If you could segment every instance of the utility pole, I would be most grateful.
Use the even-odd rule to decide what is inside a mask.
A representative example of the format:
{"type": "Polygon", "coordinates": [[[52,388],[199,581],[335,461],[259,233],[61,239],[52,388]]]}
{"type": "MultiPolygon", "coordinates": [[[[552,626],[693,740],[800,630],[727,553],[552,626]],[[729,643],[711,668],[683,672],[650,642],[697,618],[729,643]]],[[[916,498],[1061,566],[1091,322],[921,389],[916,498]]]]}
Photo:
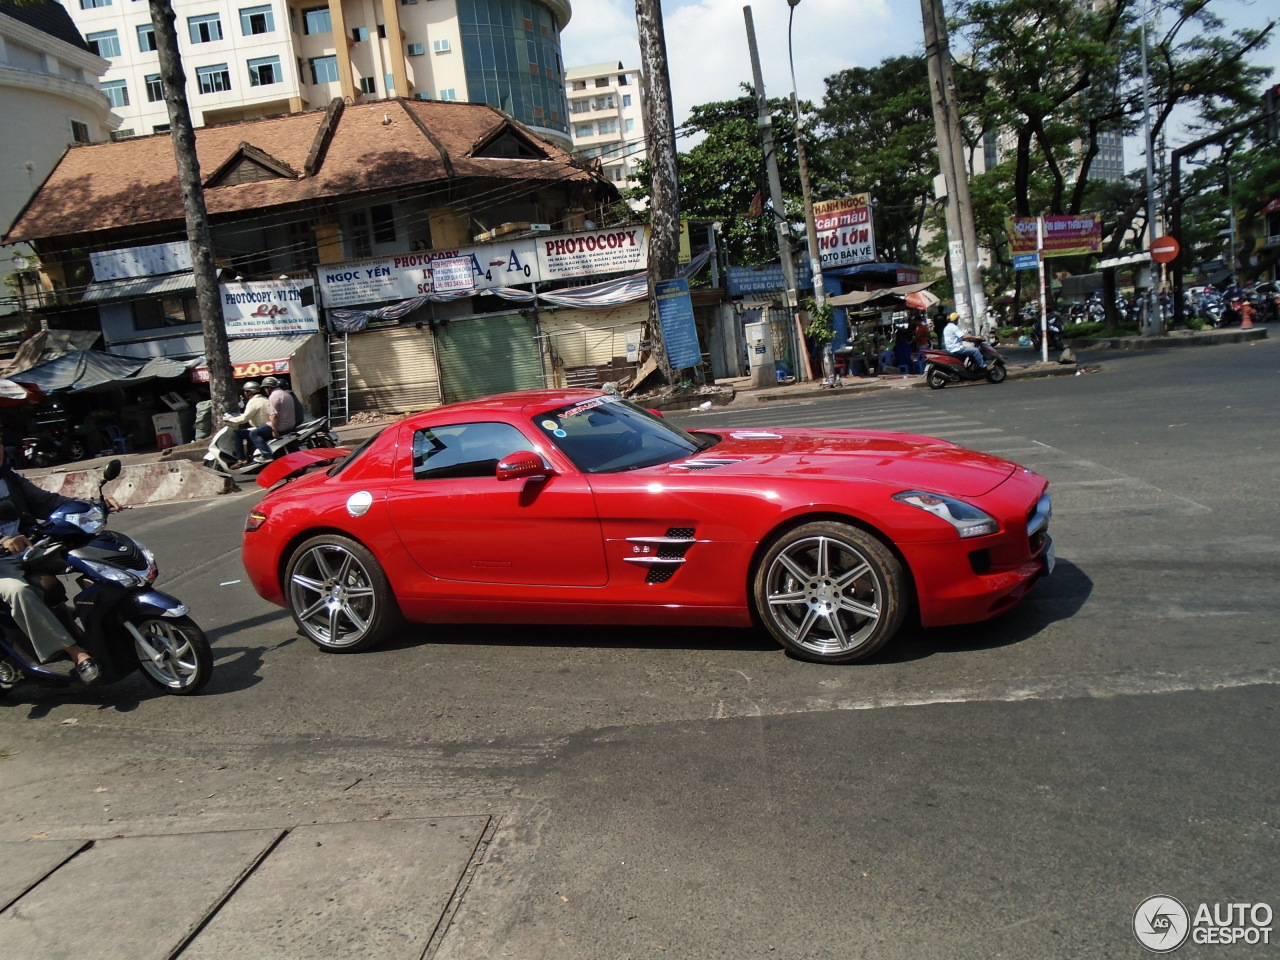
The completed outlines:
{"type": "Polygon", "coordinates": [[[803,325],[799,303],[799,297],[789,229],[773,137],[771,113],[767,102],[754,29],[751,6],[744,6],[744,14],[757,101],[758,123],[769,183],[772,212],[786,291],[787,305],[793,319],[798,351],[805,355],[803,325]]]}
{"type": "Polygon", "coordinates": [[[206,361],[215,423],[234,408],[236,396],[220,299],[210,230],[204,198],[194,132],[185,91],[186,78],[182,67],[177,41],[174,12],[169,0],[149,0],[164,93],[169,119],[193,269],[196,297],[201,320],[206,361]]]}
{"type": "Polygon", "coordinates": [[[637,0],[635,5],[641,57],[641,91],[651,173],[648,269],[650,350],[666,383],[675,386],[677,378],[666,352],[658,311],[657,281],[676,278],[679,268],[679,235],[678,186],[673,111],[660,0],[637,0]]]}
{"type": "Polygon", "coordinates": [[[946,185],[945,211],[956,308],[962,328],[974,333],[986,314],[986,303],[969,191],[967,166],[960,126],[946,22],[941,0],[921,0],[925,44],[941,173],[946,185]]]}

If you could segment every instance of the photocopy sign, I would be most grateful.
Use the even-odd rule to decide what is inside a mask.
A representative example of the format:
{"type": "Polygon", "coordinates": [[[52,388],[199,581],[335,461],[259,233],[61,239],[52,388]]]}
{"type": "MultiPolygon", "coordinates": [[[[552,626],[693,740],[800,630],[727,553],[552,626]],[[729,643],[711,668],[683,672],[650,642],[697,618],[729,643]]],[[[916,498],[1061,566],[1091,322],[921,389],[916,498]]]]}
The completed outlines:
{"type": "Polygon", "coordinates": [[[219,294],[228,337],[236,338],[285,335],[316,332],[320,329],[314,286],[310,280],[285,280],[281,281],[252,281],[219,285],[219,294]]]}
{"type": "Polygon", "coordinates": [[[604,274],[642,271],[647,268],[647,242],[645,229],[639,225],[591,232],[542,238],[538,240],[538,255],[543,280],[565,279],[604,274]]]}
{"type": "Polygon", "coordinates": [[[822,268],[839,267],[875,261],[875,249],[870,194],[865,193],[849,198],[815,203],[813,208],[822,268]]]}
{"type": "Polygon", "coordinates": [[[676,371],[695,366],[702,361],[688,282],[682,278],[655,282],[655,293],[664,346],[671,365],[676,371]]]}

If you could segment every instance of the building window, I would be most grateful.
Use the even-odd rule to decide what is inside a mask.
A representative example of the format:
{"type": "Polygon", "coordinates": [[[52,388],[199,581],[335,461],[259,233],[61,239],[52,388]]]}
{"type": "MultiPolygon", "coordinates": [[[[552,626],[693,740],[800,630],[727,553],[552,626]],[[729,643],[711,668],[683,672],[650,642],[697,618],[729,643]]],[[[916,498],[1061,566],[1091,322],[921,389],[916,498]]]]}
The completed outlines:
{"type": "Polygon", "coordinates": [[[384,85],[388,96],[395,96],[394,82],[394,78],[392,74],[384,74],[384,85]]]}
{"type": "Polygon", "coordinates": [[[85,10],[110,6],[113,0],[80,0],[80,9],[85,10]]]}
{"type": "Polygon", "coordinates": [[[371,94],[376,93],[376,80],[372,77],[362,77],[360,80],[360,84],[361,92],[365,94],[371,94]]]}
{"type": "Polygon", "coordinates": [[[635,125],[635,120],[632,118],[627,118],[625,121],[625,132],[633,132],[635,125]]]}
{"type": "Polygon", "coordinates": [[[447,88],[439,91],[439,99],[442,100],[457,101],[457,96],[455,88],[447,88]]]}
{"type": "Polygon", "coordinates": [[[355,42],[363,42],[368,40],[369,36],[367,26],[358,26],[352,28],[351,33],[352,37],[355,42]]]}
{"type": "Polygon", "coordinates": [[[312,35],[332,32],[331,15],[328,6],[323,7],[310,8],[303,11],[303,35],[312,35]]]}
{"type": "Polygon", "coordinates": [[[413,5],[418,3],[418,0],[400,0],[402,5],[413,5]]]}
{"type": "Polygon", "coordinates": [[[425,51],[423,43],[410,43],[408,46],[408,56],[423,56],[425,51]]]}
{"type": "Polygon", "coordinates": [[[86,34],[85,39],[91,51],[101,57],[107,58],[118,57],[122,54],[116,29],[86,34]]]}
{"type": "Polygon", "coordinates": [[[144,78],[147,100],[150,102],[158,102],[164,100],[164,90],[160,74],[151,74],[144,78]]]}
{"type": "Polygon", "coordinates": [[[622,104],[624,108],[632,106],[632,95],[628,94],[624,94],[622,97],[622,104]]]}
{"type": "Polygon", "coordinates": [[[629,81],[628,79],[628,75],[622,74],[617,76],[617,85],[622,86],[628,85],[629,81]]]}
{"type": "Polygon", "coordinates": [[[376,30],[377,36],[382,39],[386,39],[386,28],[385,24],[376,24],[376,30]]]}
{"type": "Polygon", "coordinates": [[[170,133],[171,125],[167,123],[154,125],[152,129],[154,134],[165,134],[170,133]]]}
{"type": "Polygon", "coordinates": [[[157,49],[156,44],[153,25],[149,23],[140,25],[136,27],[138,47],[140,53],[153,52],[157,49]]]}
{"type": "Polygon", "coordinates": [[[375,205],[370,208],[370,216],[372,224],[374,243],[395,243],[397,236],[393,205],[388,204],[375,205]]]}
{"type": "Polygon", "coordinates": [[[600,120],[597,125],[598,133],[602,135],[616,133],[618,129],[618,123],[616,119],[600,120]]]}
{"type": "Polygon", "coordinates": [[[273,56],[264,58],[250,59],[248,63],[250,86],[261,86],[279,83],[283,81],[279,56],[273,56]]]}
{"type": "Polygon", "coordinates": [[[189,17],[188,22],[190,39],[193,44],[220,41],[223,37],[219,14],[209,14],[195,17],[189,17]]]}
{"type": "Polygon", "coordinates": [[[575,138],[586,138],[594,135],[595,130],[593,124],[581,124],[574,127],[573,134],[575,138]]]}
{"type": "Polygon", "coordinates": [[[121,108],[129,106],[130,101],[126,81],[121,80],[101,82],[101,89],[113,108],[121,108]]]}
{"type": "Polygon", "coordinates": [[[613,95],[596,98],[594,108],[597,110],[616,109],[616,102],[613,95]]]}
{"type": "Polygon", "coordinates": [[[230,77],[227,64],[200,67],[195,70],[201,94],[208,94],[231,91],[230,77]]]}
{"type": "Polygon", "coordinates": [[[571,112],[575,114],[590,112],[591,108],[590,101],[585,99],[571,101],[570,108],[571,112]]]}
{"type": "Polygon", "coordinates": [[[609,85],[609,81],[607,77],[602,77],[600,78],[596,78],[595,83],[596,88],[607,88],[609,85]]]}
{"type": "Polygon", "coordinates": [[[72,119],[70,125],[73,143],[89,143],[91,138],[88,125],[80,121],[72,119]]]}
{"type": "Polygon", "coordinates": [[[246,36],[269,33],[275,31],[273,11],[270,5],[264,5],[240,9],[240,18],[242,34],[246,36]]]}
{"type": "Polygon", "coordinates": [[[586,80],[577,80],[572,82],[572,89],[576,91],[586,90],[586,80]]]}
{"type": "Polygon", "coordinates": [[[127,128],[123,129],[119,129],[110,133],[109,136],[112,141],[117,141],[131,138],[135,135],[135,131],[131,128],[127,128]]]}
{"type": "Polygon", "coordinates": [[[352,211],[348,216],[348,255],[353,258],[364,258],[372,256],[372,248],[369,231],[368,216],[365,211],[352,211]]]}
{"type": "Polygon", "coordinates": [[[331,55],[308,60],[313,84],[339,82],[339,72],[336,55],[331,55]]]}
{"type": "Polygon", "coordinates": [[[447,53],[451,51],[450,41],[447,39],[440,39],[433,41],[433,50],[435,54],[447,53]]]}

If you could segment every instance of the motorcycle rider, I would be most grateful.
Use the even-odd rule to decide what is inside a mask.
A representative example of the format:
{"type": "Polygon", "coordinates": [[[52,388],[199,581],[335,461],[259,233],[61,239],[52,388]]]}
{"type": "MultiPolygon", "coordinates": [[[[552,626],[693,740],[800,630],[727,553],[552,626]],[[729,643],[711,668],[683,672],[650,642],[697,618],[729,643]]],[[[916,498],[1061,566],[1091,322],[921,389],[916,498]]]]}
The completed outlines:
{"type": "MultiPolygon", "coordinates": [[[[83,647],[79,646],[63,624],[45,602],[42,592],[30,584],[17,556],[32,544],[20,530],[21,519],[0,524],[0,597],[9,607],[14,620],[30,642],[38,662],[44,663],[63,653],[70,659],[80,680],[86,684],[94,684],[100,681],[100,667],[83,647]]],[[[74,499],[41,488],[15,472],[5,458],[4,449],[0,445],[0,500],[11,501],[18,517],[29,516],[45,519],[58,507],[74,499]]],[[[122,508],[112,497],[105,497],[108,507],[114,511],[122,508]]]]}
{"type": "Polygon", "coordinates": [[[987,366],[986,360],[981,351],[972,341],[980,338],[962,332],[957,322],[959,318],[959,314],[954,312],[949,315],[948,322],[944,327],[942,333],[943,348],[946,352],[958,356],[962,356],[973,360],[979,370],[985,370],[987,366]]]}
{"type": "MultiPolygon", "coordinates": [[[[267,393],[269,437],[279,438],[295,428],[300,420],[301,406],[295,395],[282,384],[276,377],[268,376],[262,380],[262,387],[267,393]]],[[[254,461],[265,462],[272,458],[265,436],[255,432],[252,436],[258,451],[254,457],[254,461]]]]}
{"type": "Polygon", "coordinates": [[[232,468],[243,466],[248,460],[249,454],[246,447],[246,441],[252,442],[257,450],[259,445],[254,436],[255,431],[262,431],[264,444],[270,430],[268,419],[268,399],[258,382],[250,380],[243,385],[242,392],[246,399],[243,411],[238,415],[227,414],[224,419],[227,424],[234,427],[234,447],[232,468]]]}

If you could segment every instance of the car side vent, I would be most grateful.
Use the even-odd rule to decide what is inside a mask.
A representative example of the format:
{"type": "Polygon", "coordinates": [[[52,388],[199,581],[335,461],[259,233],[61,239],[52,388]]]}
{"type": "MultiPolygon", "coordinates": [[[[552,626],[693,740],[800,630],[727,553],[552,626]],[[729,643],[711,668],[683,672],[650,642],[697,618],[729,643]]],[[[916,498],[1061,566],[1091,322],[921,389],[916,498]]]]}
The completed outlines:
{"type": "Polygon", "coordinates": [[[629,537],[626,541],[632,545],[633,555],[624,557],[625,562],[645,565],[650,568],[645,580],[648,584],[659,584],[667,582],[686,561],[685,555],[689,547],[696,542],[694,528],[669,528],[663,537],[629,537]]]}
{"type": "Polygon", "coordinates": [[[738,463],[740,460],[732,458],[700,458],[696,460],[682,461],[671,464],[672,467],[691,471],[713,469],[738,463]]]}

